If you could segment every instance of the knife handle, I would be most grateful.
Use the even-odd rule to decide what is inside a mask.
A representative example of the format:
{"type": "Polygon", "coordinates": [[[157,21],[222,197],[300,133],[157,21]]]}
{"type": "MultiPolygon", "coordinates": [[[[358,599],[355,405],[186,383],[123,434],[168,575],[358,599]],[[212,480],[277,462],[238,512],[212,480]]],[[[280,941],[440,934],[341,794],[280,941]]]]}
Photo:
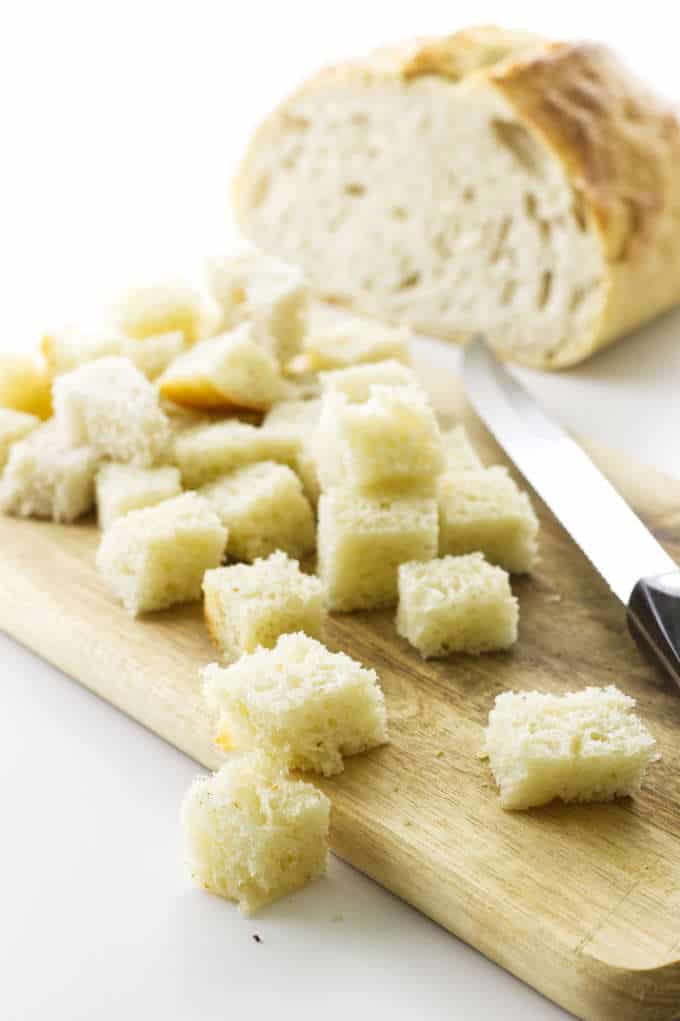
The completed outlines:
{"type": "Polygon", "coordinates": [[[655,577],[641,579],[635,586],[628,603],[627,614],[629,630],[644,653],[680,687],[680,570],[655,577]]]}

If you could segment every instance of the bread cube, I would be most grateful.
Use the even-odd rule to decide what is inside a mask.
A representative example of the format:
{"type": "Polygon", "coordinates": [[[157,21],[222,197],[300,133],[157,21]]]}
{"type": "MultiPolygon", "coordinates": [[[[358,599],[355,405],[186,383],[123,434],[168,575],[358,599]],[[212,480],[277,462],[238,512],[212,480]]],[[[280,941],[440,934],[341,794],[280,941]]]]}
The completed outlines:
{"type": "Polygon", "coordinates": [[[103,535],[97,555],[97,566],[108,586],[133,616],[200,598],[203,576],[206,570],[219,566],[225,553],[228,533],[208,501],[193,493],[186,493],[156,505],[133,511],[117,519],[103,535]]]}
{"type": "Polygon", "coordinates": [[[120,462],[148,466],[158,462],[168,453],[170,430],[167,418],[159,407],[158,396],[153,386],[125,357],[106,357],[87,363],[57,377],[54,383],[55,417],[68,441],[75,446],[89,444],[97,454],[120,462]]]}
{"type": "Polygon", "coordinates": [[[388,739],[384,698],[375,671],[365,668],[344,653],[332,653],[321,643],[301,633],[281,635],[273,649],[257,649],[224,669],[214,663],[203,670],[204,690],[209,705],[221,713],[218,740],[225,748],[249,748],[256,746],[292,768],[311,770],[330,776],[344,770],[343,757],[365,751],[385,743],[388,739]]]}
{"type": "Polygon", "coordinates": [[[368,497],[346,489],[334,489],[320,496],[317,540],[318,548],[318,573],[326,588],[331,610],[348,611],[391,605],[397,601],[398,565],[413,560],[429,560],[437,556],[438,532],[437,506],[435,498],[419,497],[404,497],[392,500],[368,497]]]}
{"type": "Polygon", "coordinates": [[[51,379],[43,359],[34,354],[12,353],[0,353],[0,407],[23,412],[34,415],[41,419],[48,419],[52,413],[51,379]]]}
{"type": "Polygon", "coordinates": [[[12,445],[25,437],[40,425],[40,419],[34,415],[10,409],[0,408],[0,474],[2,473],[9,456],[9,452],[12,445]]]}
{"type": "Polygon", "coordinates": [[[63,522],[71,522],[89,511],[94,502],[94,480],[99,460],[91,447],[72,448],[67,442],[55,422],[51,420],[33,431],[23,439],[11,446],[6,466],[0,480],[0,509],[9,514],[21,517],[33,517],[63,522]]]}
{"type": "Polygon", "coordinates": [[[135,339],[127,338],[123,341],[121,353],[130,360],[149,380],[154,381],[178,358],[185,352],[186,346],[183,334],[179,330],[146,338],[141,342],[135,339]]]}
{"type": "Polygon", "coordinates": [[[504,467],[497,466],[476,471],[456,473],[446,472],[439,478],[440,555],[461,555],[472,552],[482,552],[489,561],[512,573],[525,573],[531,570],[537,558],[538,521],[528,495],[519,489],[504,467]]]}
{"type": "Polygon", "coordinates": [[[286,385],[280,374],[277,361],[254,340],[252,324],[245,323],[231,331],[203,341],[170,364],[157,382],[162,396],[179,404],[200,409],[221,409],[242,408],[263,411],[286,395],[286,385]]]}
{"type": "Polygon", "coordinates": [[[418,385],[415,374],[409,367],[395,360],[368,363],[321,373],[320,378],[323,392],[333,391],[345,394],[350,402],[363,402],[370,398],[372,385],[379,384],[390,386],[401,386],[418,385]]]}
{"type": "Polygon", "coordinates": [[[309,368],[316,371],[348,368],[358,364],[380,362],[391,360],[406,364],[410,362],[408,347],[409,333],[407,329],[387,326],[373,321],[354,318],[346,318],[334,323],[310,329],[304,341],[304,351],[309,368]]]}
{"type": "Polygon", "coordinates": [[[174,442],[174,459],[181,472],[184,485],[189,488],[195,488],[245,465],[266,460],[296,466],[300,446],[299,441],[294,435],[276,430],[267,430],[236,421],[226,421],[180,431],[174,442]]]}
{"type": "Polygon", "coordinates": [[[141,468],[131,465],[107,463],[99,471],[96,478],[96,497],[99,525],[104,530],[110,527],[115,520],[131,511],[158,504],[179,495],[182,490],[179,470],[174,467],[141,468]]]}
{"type": "Polygon", "coordinates": [[[289,467],[269,461],[265,461],[240,468],[202,487],[200,492],[210,502],[229,531],[228,553],[231,558],[250,561],[267,556],[276,550],[282,550],[293,557],[303,557],[314,549],[315,541],[315,524],[312,509],[303,492],[300,479],[289,467]]]}
{"type": "Polygon", "coordinates": [[[309,296],[303,275],[299,269],[267,255],[250,245],[244,245],[229,256],[211,260],[208,265],[208,276],[212,291],[222,310],[225,326],[232,326],[247,319],[252,323],[256,339],[285,367],[299,351],[305,328],[309,296]]]}
{"type": "Polygon", "coordinates": [[[477,454],[469,439],[464,425],[458,425],[442,432],[442,439],[443,449],[446,465],[444,469],[448,472],[464,472],[484,469],[483,463],[477,454]]]}
{"type": "Polygon", "coordinates": [[[320,481],[323,489],[339,485],[350,486],[372,493],[409,491],[427,494],[434,492],[437,477],[444,464],[440,432],[435,415],[424,393],[418,387],[394,387],[372,384],[369,399],[361,404],[351,404],[343,393],[327,392],[323,398],[317,452],[320,481]]]}
{"type": "Polygon", "coordinates": [[[206,572],[203,583],[205,620],[212,639],[226,659],[235,659],[244,652],[251,652],[258,646],[272,648],[281,634],[299,631],[315,638],[321,637],[327,613],[323,586],[317,577],[300,572],[298,563],[280,550],[265,559],[257,559],[252,565],[238,564],[206,572]]]}
{"type": "Polygon", "coordinates": [[[485,751],[500,792],[501,805],[505,809],[524,809],[545,804],[556,798],[566,801],[606,801],[618,796],[630,796],[639,790],[649,764],[658,758],[655,740],[633,711],[636,702],[612,685],[605,688],[590,687],[561,696],[536,692],[504,692],[496,698],[485,733],[485,751]]]}
{"type": "Polygon", "coordinates": [[[111,317],[117,329],[124,334],[135,339],[143,339],[169,333],[181,332],[189,345],[218,328],[218,323],[221,318],[206,299],[185,282],[177,280],[169,280],[164,282],[128,290],[118,301],[111,311],[111,317]]]}
{"type": "Polygon", "coordinates": [[[419,651],[423,658],[442,657],[454,652],[478,653],[507,649],[517,640],[518,604],[512,593],[506,571],[487,563],[480,553],[459,557],[449,556],[427,562],[409,562],[399,566],[398,583],[399,600],[396,620],[397,632],[419,651]]]}
{"type": "Polygon", "coordinates": [[[277,402],[267,414],[263,422],[263,429],[269,433],[290,436],[298,445],[294,466],[303,483],[305,494],[315,508],[320,494],[320,486],[315,449],[315,442],[321,411],[321,402],[318,398],[310,400],[290,400],[277,402]]]}
{"type": "Polygon", "coordinates": [[[248,914],[323,875],[327,865],[330,803],[327,797],[310,783],[291,778],[277,765],[260,753],[232,755],[216,774],[197,778],[183,799],[181,814],[187,870],[194,882],[208,891],[236,902],[243,913],[248,914]]]}
{"type": "Polygon", "coordinates": [[[108,331],[89,334],[66,328],[44,334],[41,339],[41,349],[51,377],[70,371],[80,365],[103,357],[121,355],[124,338],[119,334],[108,331]]]}

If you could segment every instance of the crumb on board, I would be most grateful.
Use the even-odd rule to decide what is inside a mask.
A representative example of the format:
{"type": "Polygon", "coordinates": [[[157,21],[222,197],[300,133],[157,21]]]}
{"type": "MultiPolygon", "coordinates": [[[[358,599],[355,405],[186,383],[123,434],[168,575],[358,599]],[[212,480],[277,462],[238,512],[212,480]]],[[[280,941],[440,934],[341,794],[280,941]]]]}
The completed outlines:
{"type": "Polygon", "coordinates": [[[252,933],[252,938],[256,943],[260,944],[263,942],[261,936],[257,933],[252,933]]]}

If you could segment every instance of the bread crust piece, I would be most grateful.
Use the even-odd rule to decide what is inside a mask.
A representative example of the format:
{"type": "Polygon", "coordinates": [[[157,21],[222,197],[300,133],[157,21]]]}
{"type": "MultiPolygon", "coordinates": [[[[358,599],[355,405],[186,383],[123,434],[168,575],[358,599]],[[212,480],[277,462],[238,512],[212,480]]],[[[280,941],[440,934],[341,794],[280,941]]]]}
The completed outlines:
{"type": "MultiPolygon", "coordinates": [[[[406,83],[427,75],[472,89],[492,87],[510,105],[520,125],[546,146],[565,171],[574,195],[574,214],[584,230],[596,237],[603,258],[604,300],[589,329],[565,339],[557,348],[512,348],[496,341],[501,355],[541,368],[562,368],[579,362],[680,301],[680,173],[680,124],[673,110],[639,82],[606,47],[588,43],[548,43],[529,35],[488,27],[467,30],[441,39],[419,40],[399,47],[377,51],[368,58],[328,68],[311,79],[262,125],[250,144],[234,186],[234,203],[237,216],[247,232],[250,159],[296,99],[334,81],[372,82],[389,80],[406,83]]],[[[458,341],[460,333],[442,329],[439,334],[458,341]]]]}

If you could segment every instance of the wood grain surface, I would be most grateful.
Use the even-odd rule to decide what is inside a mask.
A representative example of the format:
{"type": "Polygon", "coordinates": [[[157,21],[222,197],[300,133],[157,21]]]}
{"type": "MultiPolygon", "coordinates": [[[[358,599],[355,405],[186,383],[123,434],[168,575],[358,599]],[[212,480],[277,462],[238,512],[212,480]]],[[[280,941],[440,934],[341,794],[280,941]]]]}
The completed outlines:
{"type": "MultiPolygon", "coordinates": [[[[344,774],[322,784],[333,801],[332,844],[336,853],[579,1017],[600,1021],[664,1021],[680,1017],[680,696],[642,661],[628,634],[623,608],[539,500],[542,559],[534,575],[513,583],[521,605],[520,640],[513,652],[424,663],[395,633],[391,611],[332,617],[327,642],[377,669],[387,696],[392,741],[388,747],[348,760],[344,774]],[[657,738],[663,758],[652,770],[639,798],[603,805],[554,805],[524,813],[502,812],[488,766],[479,756],[482,729],[496,694],[507,688],[565,692],[588,684],[616,684],[638,699],[640,713],[657,738]]],[[[182,607],[133,622],[105,591],[93,566],[98,534],[94,525],[60,526],[0,517],[0,627],[207,767],[216,767],[222,757],[212,740],[213,724],[199,696],[198,668],[215,657],[203,627],[199,606],[182,607]]],[[[592,456],[675,558],[680,560],[680,484],[587,444],[592,456]]],[[[429,372],[426,382],[445,421],[464,420],[486,463],[506,463],[498,447],[466,405],[456,379],[429,372]]]]}

